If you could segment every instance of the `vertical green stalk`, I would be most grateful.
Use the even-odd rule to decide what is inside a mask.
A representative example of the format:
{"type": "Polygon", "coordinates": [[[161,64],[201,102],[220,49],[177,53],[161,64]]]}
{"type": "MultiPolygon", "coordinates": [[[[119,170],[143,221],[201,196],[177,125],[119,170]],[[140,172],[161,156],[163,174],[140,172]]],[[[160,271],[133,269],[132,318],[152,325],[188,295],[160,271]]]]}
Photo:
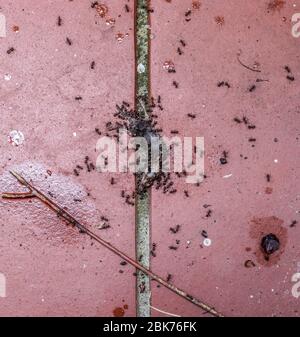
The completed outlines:
{"type": "MultiPolygon", "coordinates": [[[[149,22],[148,11],[148,0],[136,0],[136,16],[135,20],[136,26],[136,39],[135,43],[136,53],[136,95],[135,99],[137,112],[141,118],[147,118],[147,114],[139,97],[143,97],[146,98],[150,96],[149,87],[150,89],[150,72],[149,55],[150,51],[149,40],[149,31],[148,26],[149,22]]],[[[142,195],[137,194],[136,199],[136,255],[142,265],[149,268],[150,264],[150,191],[149,191],[142,195]]],[[[150,317],[150,300],[151,293],[149,277],[145,275],[141,272],[137,270],[137,317],[150,317]]],[[[138,174],[136,180],[136,185],[140,183],[138,174]]],[[[136,186],[136,190],[138,190],[138,186],[136,186]]]]}

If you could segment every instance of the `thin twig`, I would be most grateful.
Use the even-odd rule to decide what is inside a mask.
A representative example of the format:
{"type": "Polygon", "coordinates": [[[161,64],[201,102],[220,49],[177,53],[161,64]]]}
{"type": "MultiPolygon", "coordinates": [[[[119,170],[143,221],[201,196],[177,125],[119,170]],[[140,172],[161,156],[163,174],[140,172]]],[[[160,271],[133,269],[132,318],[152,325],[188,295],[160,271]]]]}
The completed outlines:
{"type": "Polygon", "coordinates": [[[169,283],[148,269],[143,266],[109,243],[104,240],[96,234],[83,225],[78,221],[70,214],[65,210],[59,206],[50,199],[36,188],[28,182],[20,175],[13,171],[9,171],[19,182],[21,184],[29,189],[29,192],[25,193],[3,193],[1,198],[12,199],[24,199],[24,197],[36,197],[45,204],[59,216],[63,218],[68,222],[74,227],[78,228],[81,233],[84,233],[117,255],[137,269],[138,269],[160,284],[172,291],[178,295],[216,317],[223,317],[223,315],[207,304],[190,295],[184,291],[180,289],[169,283]]]}
{"type": "Polygon", "coordinates": [[[182,317],[179,315],[175,314],[164,311],[155,307],[151,305],[150,304],[150,308],[151,308],[156,311],[169,316],[178,317],[182,317]]]}
{"type": "Polygon", "coordinates": [[[237,55],[237,59],[240,64],[247,69],[254,72],[259,72],[260,74],[261,70],[252,68],[249,66],[248,66],[241,61],[239,57],[239,55],[237,55]]]}

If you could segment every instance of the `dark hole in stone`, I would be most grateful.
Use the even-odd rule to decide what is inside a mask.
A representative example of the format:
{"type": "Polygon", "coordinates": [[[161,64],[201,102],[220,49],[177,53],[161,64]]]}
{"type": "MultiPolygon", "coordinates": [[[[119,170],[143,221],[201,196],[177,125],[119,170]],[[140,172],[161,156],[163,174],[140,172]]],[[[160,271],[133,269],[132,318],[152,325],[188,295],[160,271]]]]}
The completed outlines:
{"type": "Polygon", "coordinates": [[[271,233],[262,238],[261,242],[261,246],[266,255],[270,255],[272,254],[280,248],[280,242],[276,235],[275,235],[271,233]]]}

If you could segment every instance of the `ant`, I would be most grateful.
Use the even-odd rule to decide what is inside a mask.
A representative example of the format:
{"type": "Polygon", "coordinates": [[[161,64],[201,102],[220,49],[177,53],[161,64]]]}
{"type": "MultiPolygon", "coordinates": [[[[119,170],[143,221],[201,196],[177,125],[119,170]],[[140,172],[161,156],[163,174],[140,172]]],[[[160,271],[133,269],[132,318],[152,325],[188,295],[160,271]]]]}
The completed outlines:
{"type": "Polygon", "coordinates": [[[271,175],[270,174],[266,174],[266,178],[267,182],[270,182],[271,180],[271,175]]]}
{"type": "Polygon", "coordinates": [[[95,132],[99,135],[101,135],[101,130],[100,132],[99,128],[95,128],[95,132]]]}
{"type": "Polygon", "coordinates": [[[179,86],[178,82],[174,81],[172,82],[174,83],[172,83],[175,88],[178,88],[179,86]]]}
{"type": "Polygon", "coordinates": [[[295,79],[295,77],[293,76],[287,75],[286,78],[290,81],[294,81],[295,79]]]}
{"type": "Polygon", "coordinates": [[[96,1],[91,4],[91,8],[94,8],[99,4],[98,1],[96,1]]]}
{"type": "Polygon", "coordinates": [[[126,3],[125,5],[125,10],[128,14],[130,11],[129,7],[126,3]]]}
{"type": "Polygon", "coordinates": [[[192,10],[188,10],[185,14],[186,17],[190,16],[192,12],[190,11],[192,10]]]}
{"type": "Polygon", "coordinates": [[[110,181],[110,184],[113,185],[115,184],[115,179],[112,177],[110,181]]]}
{"type": "Polygon", "coordinates": [[[186,42],[185,41],[181,39],[180,42],[183,47],[187,46],[186,45],[186,42]]]}
{"type": "Polygon", "coordinates": [[[209,209],[206,214],[206,218],[207,218],[211,217],[212,211],[213,210],[209,209]]]}
{"type": "Polygon", "coordinates": [[[193,119],[197,118],[196,117],[196,115],[194,114],[188,113],[187,116],[193,119]]]}
{"type": "Polygon", "coordinates": [[[82,96],[77,96],[76,95],[75,100],[79,100],[78,101],[83,99],[82,96]]]}
{"type": "Polygon", "coordinates": [[[70,46],[72,45],[72,43],[71,39],[67,37],[66,39],[66,43],[70,46]]]}
{"type": "Polygon", "coordinates": [[[174,234],[178,233],[180,229],[181,226],[179,225],[174,226],[176,227],[170,227],[169,230],[174,234]]]}
{"type": "Polygon", "coordinates": [[[186,197],[189,197],[189,194],[187,190],[184,190],[184,193],[186,197]]]}
{"type": "Polygon", "coordinates": [[[166,280],[168,282],[170,282],[172,278],[172,275],[170,274],[168,274],[166,280]]]}
{"type": "Polygon", "coordinates": [[[169,246],[169,249],[172,250],[177,250],[179,248],[175,246],[170,245],[172,246],[169,246]]]}
{"type": "Polygon", "coordinates": [[[207,231],[203,230],[202,230],[201,234],[204,238],[208,238],[208,236],[207,231]]]}
{"type": "Polygon", "coordinates": [[[14,52],[15,50],[16,49],[12,47],[7,50],[7,54],[10,54],[14,52]]]}
{"type": "Polygon", "coordinates": [[[62,24],[62,18],[59,16],[58,15],[57,24],[59,26],[63,25],[62,24]]]}
{"type": "Polygon", "coordinates": [[[246,126],[249,122],[248,118],[245,116],[243,116],[243,121],[245,125],[246,123],[246,126]]]}
{"type": "Polygon", "coordinates": [[[180,56],[181,55],[184,53],[182,51],[178,46],[177,51],[177,52],[180,56]]]}
{"type": "Polygon", "coordinates": [[[95,61],[92,61],[90,65],[91,70],[92,69],[95,69],[95,61]]]}
{"type": "Polygon", "coordinates": [[[237,117],[236,116],[233,120],[237,123],[239,124],[243,122],[237,117]]]}
{"type": "Polygon", "coordinates": [[[250,92],[251,92],[255,91],[256,87],[256,85],[252,85],[248,90],[250,92]]]}

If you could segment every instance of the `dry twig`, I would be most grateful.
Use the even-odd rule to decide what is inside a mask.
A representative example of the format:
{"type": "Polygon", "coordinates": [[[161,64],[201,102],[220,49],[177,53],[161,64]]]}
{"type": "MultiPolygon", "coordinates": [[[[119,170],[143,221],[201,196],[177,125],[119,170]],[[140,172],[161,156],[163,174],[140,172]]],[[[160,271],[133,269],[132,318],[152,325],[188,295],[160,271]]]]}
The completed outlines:
{"type": "Polygon", "coordinates": [[[223,317],[223,315],[213,308],[182,290],[169,283],[154,273],[137,262],[115,247],[109,243],[104,240],[96,234],[83,225],[78,221],[70,214],[65,210],[56,204],[50,199],[31,184],[25,180],[22,176],[15,172],[11,171],[10,172],[19,182],[21,184],[29,189],[29,192],[21,193],[3,193],[1,198],[11,199],[37,198],[45,204],[52,210],[60,217],[64,219],[74,227],[76,227],[82,233],[84,233],[120,257],[125,261],[141,271],[152,279],[156,281],[160,284],[202,309],[207,313],[209,313],[217,317],[223,317]]]}

